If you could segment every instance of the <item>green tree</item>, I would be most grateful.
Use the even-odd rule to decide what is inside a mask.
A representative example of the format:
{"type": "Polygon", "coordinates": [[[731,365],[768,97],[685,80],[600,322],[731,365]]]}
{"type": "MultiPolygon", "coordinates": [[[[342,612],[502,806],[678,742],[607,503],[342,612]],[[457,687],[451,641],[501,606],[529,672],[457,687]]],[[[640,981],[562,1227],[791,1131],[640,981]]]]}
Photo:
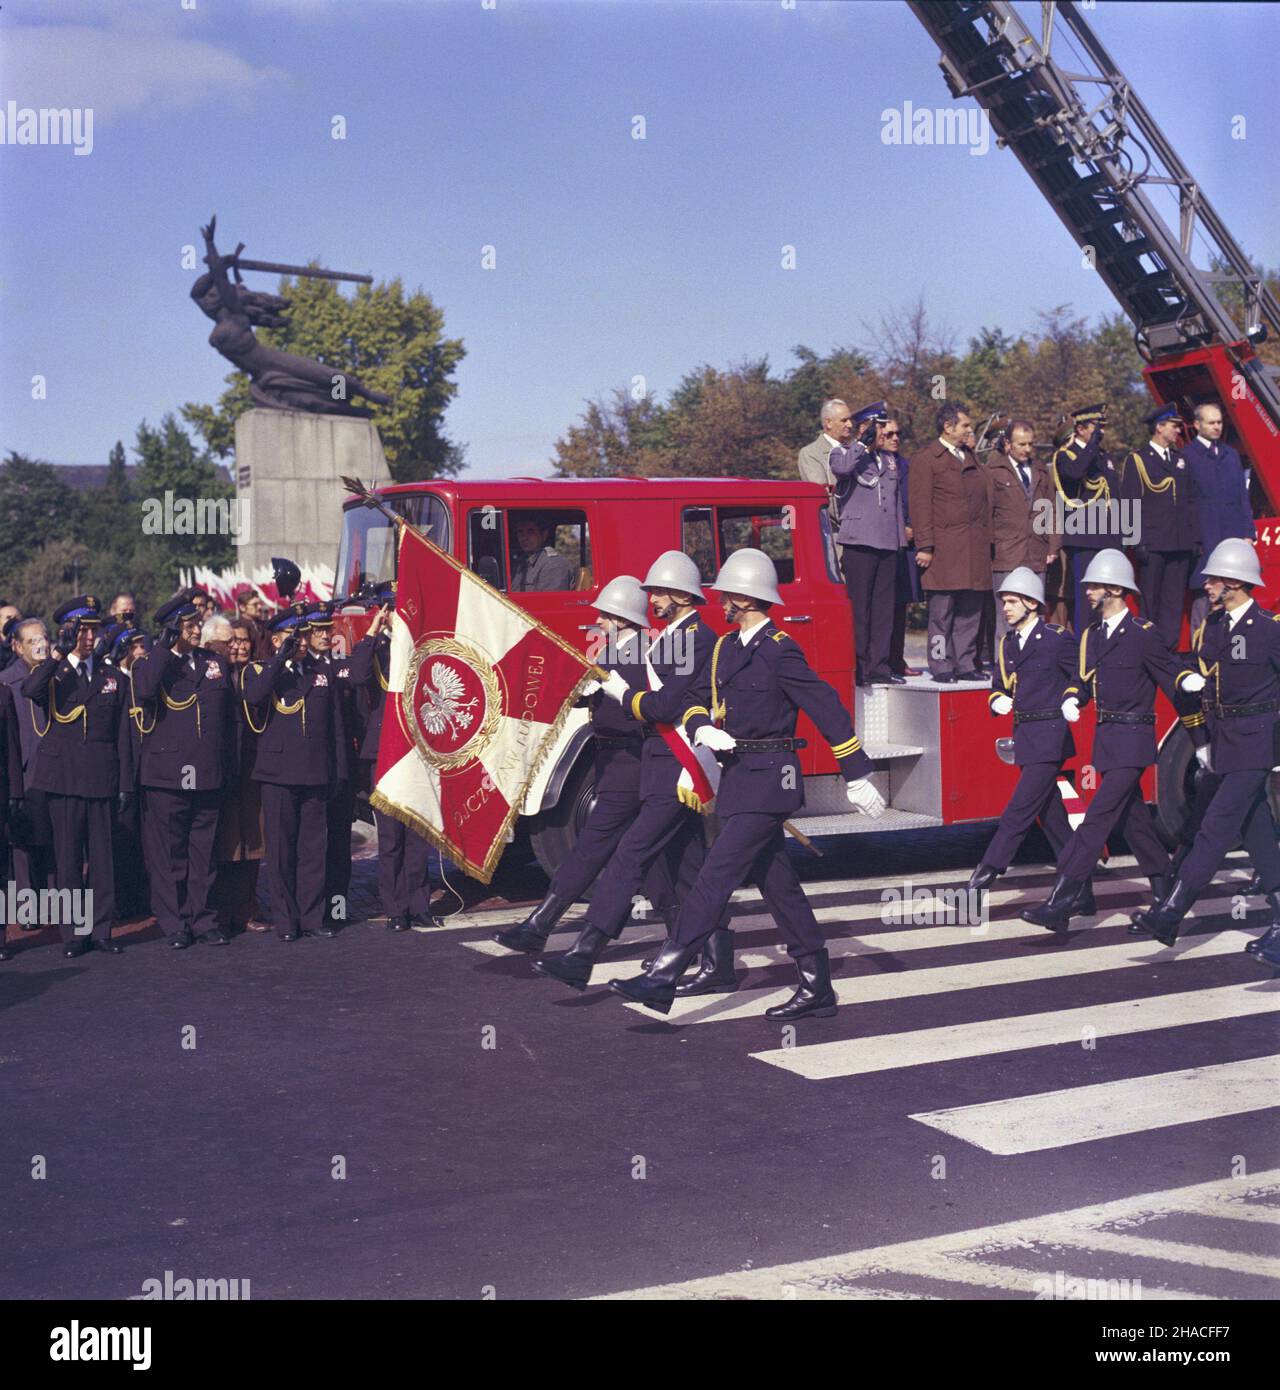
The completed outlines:
{"type": "MultiPolygon", "coordinates": [[[[290,300],[286,328],[256,330],[263,343],[351,371],[393,398],[390,406],[377,408],[373,415],[394,480],[404,482],[457,473],[464,463],[464,450],[444,434],[443,417],[458,388],[452,377],[466,352],[461,339],[444,337],[444,313],[421,288],[407,295],[399,278],[372,286],[360,285],[349,299],[330,280],[284,278],[278,292],[290,300]]],[[[200,433],[210,450],[221,459],[233,454],[235,419],[253,406],[247,375],[237,371],[226,377],[227,386],[216,405],[189,403],[182,407],[182,417],[200,433]]]]}
{"type": "Polygon", "coordinates": [[[49,540],[77,534],[79,518],[73,490],[60,478],[54,466],[11,451],[0,469],[0,574],[8,575],[19,569],[49,540]]]}

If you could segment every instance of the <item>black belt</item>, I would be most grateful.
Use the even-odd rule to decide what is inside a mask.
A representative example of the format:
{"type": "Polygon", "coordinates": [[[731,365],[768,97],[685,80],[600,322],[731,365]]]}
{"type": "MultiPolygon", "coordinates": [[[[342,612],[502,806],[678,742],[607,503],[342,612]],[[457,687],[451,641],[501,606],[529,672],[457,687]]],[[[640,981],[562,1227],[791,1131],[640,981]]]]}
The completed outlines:
{"type": "Polygon", "coordinates": [[[1024,723],[1045,721],[1064,718],[1060,709],[1036,711],[1015,711],[1013,717],[1015,726],[1024,723]]]}
{"type": "Polygon", "coordinates": [[[655,727],[647,724],[642,727],[641,738],[648,738],[661,737],[661,732],[655,727]]]}
{"type": "Polygon", "coordinates": [[[759,739],[740,739],[736,739],[733,752],[769,752],[798,750],[807,746],[807,741],[803,739],[793,738],[759,739]]]}
{"type": "Polygon", "coordinates": [[[1220,718],[1246,717],[1267,714],[1276,713],[1278,708],[1277,701],[1268,701],[1255,704],[1243,705],[1228,705],[1205,702],[1203,706],[1204,710],[1220,718]]]}
{"type": "Polygon", "coordinates": [[[621,736],[609,736],[598,734],[592,734],[597,748],[627,748],[638,749],[641,742],[641,735],[621,736]]]}
{"type": "Polygon", "coordinates": [[[1098,711],[1097,722],[1103,724],[1107,723],[1141,725],[1155,725],[1155,713],[1129,713],[1110,711],[1098,711]]]}

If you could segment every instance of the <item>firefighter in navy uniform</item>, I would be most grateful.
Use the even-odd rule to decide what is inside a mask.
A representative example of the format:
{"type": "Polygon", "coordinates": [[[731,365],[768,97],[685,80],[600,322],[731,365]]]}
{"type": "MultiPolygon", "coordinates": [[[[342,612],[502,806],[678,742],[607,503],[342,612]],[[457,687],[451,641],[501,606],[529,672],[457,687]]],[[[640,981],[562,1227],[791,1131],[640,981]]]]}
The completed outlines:
{"type": "Polygon", "coordinates": [[[253,779],[261,784],[265,843],[274,921],[281,941],[295,941],[299,935],[333,937],[338,931],[324,922],[324,894],[327,839],[326,805],[347,775],[347,744],[338,689],[327,665],[299,644],[296,631],[302,619],[288,611],[273,619],[271,630],[283,634],[281,644],[269,663],[250,662],[241,672],[241,691],[253,731],[258,735],[253,779]]]}
{"type": "Polygon", "coordinates": [[[1106,405],[1101,403],[1077,409],[1071,413],[1072,435],[1054,454],[1049,467],[1058,501],[1064,510],[1062,529],[1069,611],[1073,630],[1080,635],[1088,621],[1089,607],[1083,595],[1083,572],[1099,549],[1119,548],[1124,542],[1119,515],[1110,505],[1120,497],[1121,473],[1102,445],[1106,424],[1106,405]]]}
{"type": "Polygon", "coordinates": [[[151,888],[152,908],[171,947],[184,950],[198,939],[210,944],[228,944],[232,938],[218,926],[212,890],[216,874],[215,843],[220,805],[234,751],[237,702],[228,662],[214,651],[199,646],[202,622],[198,606],[180,595],[163,604],[153,616],[161,631],[151,651],[134,663],[128,672],[142,738],[139,781],[143,791],[143,845],[151,888]]]}
{"type": "MultiPolygon", "coordinates": [[[[377,809],[373,810],[378,840],[378,867],[380,898],[390,931],[409,932],[416,919],[435,921],[430,911],[428,873],[430,846],[426,839],[399,820],[377,809]]],[[[376,592],[380,605],[366,635],[355,645],[349,658],[350,680],[360,706],[361,724],[357,752],[366,792],[372,792],[387,696],[391,654],[391,614],[395,601],[395,581],[389,581],[376,592]]]]}
{"type": "Polygon", "coordinates": [[[1154,901],[1163,901],[1171,884],[1169,857],[1157,835],[1141,789],[1141,774],[1156,761],[1154,702],[1157,685],[1176,704],[1183,692],[1196,693],[1205,687],[1203,677],[1181,666],[1151,622],[1131,615],[1124,595],[1138,591],[1131,564],[1118,550],[1102,550],[1095,556],[1083,578],[1087,599],[1098,615],[1079,639],[1079,669],[1063,691],[1062,712],[1069,723],[1079,719],[1081,705],[1093,698],[1097,707],[1097,724],[1090,761],[1102,776],[1084,818],[1058,862],[1058,877],[1047,902],[1022,912],[1023,919],[1057,932],[1066,930],[1087,878],[1094,870],[1111,832],[1120,830],[1151,883],[1154,901]]]}
{"type": "MultiPolygon", "coordinates": [[[[1216,781],[1216,788],[1168,895],[1154,909],[1133,914],[1134,926],[1173,946],[1182,919],[1212,879],[1237,838],[1242,839],[1275,915],[1272,930],[1280,920],[1280,847],[1267,799],[1268,780],[1276,758],[1275,738],[1280,708],[1280,617],[1261,608],[1252,598],[1251,589],[1263,582],[1253,544],[1240,538],[1222,541],[1204,563],[1205,586],[1211,602],[1222,601],[1193,636],[1193,652],[1207,685],[1203,701],[1207,724],[1194,731],[1198,759],[1216,781]]],[[[1262,953],[1261,940],[1245,946],[1251,955],[1262,953]]]]}
{"type": "Polygon", "coordinates": [[[91,890],[93,917],[92,936],[77,935],[72,921],[60,924],[65,957],[77,957],[92,948],[118,955],[125,948],[110,938],[115,912],[112,819],[130,810],[134,780],[134,760],[127,684],[118,669],[93,659],[92,654],[101,618],[97,599],[89,594],[62,604],[52,615],[60,630],[51,654],[28,673],[20,690],[33,703],[33,715],[44,719],[32,786],[46,793],[53,834],[57,889],[91,890]],[[82,870],[87,861],[87,884],[82,870]]]}
{"type": "Polygon", "coordinates": [[[773,562],[760,550],[745,548],[731,554],[715,580],[728,621],[737,625],[717,641],[713,661],[680,720],[693,741],[725,756],[717,802],[720,829],[692,891],[683,897],[675,930],[644,975],[610,984],[624,998],[667,1014],[687,964],[721,922],[734,891],[747,880],[755,881],[798,966],[799,985],[789,1002],[765,1011],[772,1020],[788,1021],[810,1015],[828,1018],[837,1008],[825,940],[787,854],[782,823],[804,803],[804,781],[795,752],[798,712],[805,712],[831,746],[855,809],[878,818],[886,804],[868,777],[872,766],[834,689],[813,672],[796,642],[768,619],[769,608],[780,601],[773,562]]]}
{"type": "MultiPolygon", "coordinates": [[[[533,970],[578,990],[586,989],[595,960],[623,931],[658,859],[666,856],[679,902],[694,885],[706,852],[702,817],[680,793],[681,764],[653,723],[675,723],[690,703],[689,691],[701,684],[711,660],[716,634],[696,611],[705,601],[696,562],[679,550],[660,554],[641,583],[664,630],[646,649],[644,663],[647,691],[636,692],[620,672],[612,671],[602,686],[603,693],[643,726],[638,813],[620,837],[606,873],[599,878],[580,935],[568,952],[538,958],[533,970]]],[[[731,945],[727,956],[700,977],[699,989],[721,987],[713,979],[729,985],[733,974],[731,945]]]]}
{"type": "MultiPolygon", "coordinates": [[[[8,836],[9,822],[17,812],[23,798],[24,787],[17,704],[8,685],[0,684],[0,871],[7,876],[12,872],[9,862],[10,850],[8,836]]],[[[12,953],[5,944],[5,919],[0,913],[0,962],[12,959],[12,953]]]]}
{"type": "Polygon", "coordinates": [[[1144,416],[1153,436],[1143,449],[1131,455],[1125,466],[1120,496],[1136,503],[1140,528],[1134,552],[1144,617],[1153,622],[1170,649],[1176,648],[1199,540],[1199,526],[1194,488],[1188,465],[1178,446],[1181,422],[1176,405],[1168,403],[1144,416]]]}
{"type": "MultiPolygon", "coordinates": [[[[1075,755],[1074,741],[1061,709],[1064,688],[1072,681],[1078,644],[1064,628],[1042,621],[1045,599],[1043,577],[1022,566],[1008,574],[998,594],[1010,630],[1000,639],[989,704],[993,716],[1013,715],[1014,762],[1020,769],[1019,782],[967,887],[981,892],[1006,870],[1035,820],[1039,820],[1057,860],[1070,840],[1071,829],[1057,784],[1063,764],[1075,755]]],[[[1091,885],[1087,879],[1075,911],[1083,915],[1094,912],[1091,885]]]]}
{"type": "MultiPolygon", "coordinates": [[[[589,813],[571,850],[555,872],[544,899],[523,922],[492,937],[507,949],[539,954],[559,920],[610,863],[621,838],[640,812],[643,728],[593,681],[583,687],[579,701],[591,710],[590,726],[595,757],[594,795],[589,813]]],[[[598,625],[608,641],[596,664],[623,677],[631,695],[648,688],[644,657],[644,633],[649,626],[648,596],[633,575],[618,575],[603,587],[593,605],[599,614],[598,625]]],[[[645,879],[645,895],[669,926],[674,920],[676,902],[666,854],[653,859],[645,879]]]]}
{"type": "MultiPolygon", "coordinates": [[[[125,814],[115,816],[112,824],[114,891],[117,919],[122,921],[152,915],[149,883],[143,848],[142,816],[144,798],[138,780],[142,747],[139,714],[131,704],[130,713],[133,750],[134,784],[120,790],[132,792],[132,799],[125,814]]],[[[94,649],[95,661],[101,659],[120,671],[127,689],[129,671],[138,652],[150,649],[150,641],[140,629],[128,623],[119,622],[105,629],[94,649]]]]}

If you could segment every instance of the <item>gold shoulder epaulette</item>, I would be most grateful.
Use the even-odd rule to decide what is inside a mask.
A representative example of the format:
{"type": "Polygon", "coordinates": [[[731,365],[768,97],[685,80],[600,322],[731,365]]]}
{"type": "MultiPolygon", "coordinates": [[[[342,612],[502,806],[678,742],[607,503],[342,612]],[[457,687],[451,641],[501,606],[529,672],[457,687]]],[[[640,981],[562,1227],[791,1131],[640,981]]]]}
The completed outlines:
{"type": "Polygon", "coordinates": [[[791,638],[791,634],[783,630],[779,629],[770,634],[772,640],[779,642],[791,638]]]}
{"type": "Polygon", "coordinates": [[[1152,630],[1154,626],[1153,622],[1139,617],[1134,617],[1133,621],[1135,625],[1145,630],[1152,630]]]}

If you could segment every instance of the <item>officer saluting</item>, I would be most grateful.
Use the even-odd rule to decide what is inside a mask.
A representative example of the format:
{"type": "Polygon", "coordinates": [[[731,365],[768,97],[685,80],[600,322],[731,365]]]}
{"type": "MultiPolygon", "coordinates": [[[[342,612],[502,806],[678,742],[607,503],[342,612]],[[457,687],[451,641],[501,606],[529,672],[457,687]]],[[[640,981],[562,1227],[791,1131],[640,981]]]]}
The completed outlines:
{"type": "Polygon", "coordinates": [[[1140,785],[1141,773],[1156,760],[1154,703],[1157,684],[1172,701],[1183,691],[1194,693],[1204,688],[1203,677],[1181,667],[1151,622],[1132,616],[1125,601],[1125,592],[1137,592],[1132,567],[1120,551],[1104,549],[1095,556],[1083,577],[1086,598],[1099,616],[1079,638],[1079,670],[1063,692],[1062,714],[1070,722],[1078,721],[1081,704],[1093,697],[1097,707],[1097,726],[1090,760],[1102,776],[1085,816],[1058,862],[1059,875],[1047,902],[1022,912],[1023,919],[1055,931],[1065,931],[1071,916],[1079,913],[1080,894],[1113,830],[1120,830],[1149,878],[1157,902],[1163,899],[1171,883],[1169,858],[1155,831],[1140,785]]]}
{"type": "Polygon", "coordinates": [[[51,655],[32,669],[20,688],[45,721],[31,785],[46,793],[53,832],[57,888],[80,892],[84,886],[82,864],[87,861],[93,912],[92,938],[77,937],[71,921],[60,924],[65,956],[75,958],[91,948],[117,954],[125,948],[110,939],[115,908],[112,851],[112,816],[129,808],[134,777],[128,690],[118,669],[94,661],[92,654],[101,617],[97,599],[87,594],[60,605],[52,617],[61,626],[51,655]]]}
{"type": "Polygon", "coordinates": [[[253,779],[261,784],[271,899],[278,935],[282,941],[295,941],[301,935],[332,937],[338,932],[324,922],[324,894],[327,839],[326,804],[347,774],[347,750],[338,691],[326,665],[299,645],[296,630],[302,623],[297,614],[283,613],[272,620],[272,632],[283,634],[280,646],[269,663],[249,662],[242,671],[241,688],[252,730],[258,735],[253,779]]]}
{"type": "Polygon", "coordinates": [[[151,651],[132,664],[129,673],[141,736],[140,783],[143,788],[143,846],[151,887],[152,908],[171,947],[185,950],[198,938],[210,944],[228,944],[231,938],[218,927],[212,893],[216,869],[214,850],[221,797],[233,755],[236,702],[228,662],[218,654],[199,645],[202,620],[197,606],[181,594],[162,605],[153,616],[162,631],[151,651]]]}
{"type": "Polygon", "coordinates": [[[610,984],[615,993],[665,1014],[669,1011],[681,975],[704,941],[719,925],[734,891],[749,878],[756,882],[796,961],[800,985],[788,1003],[765,1011],[769,1018],[786,1021],[809,1015],[831,1017],[836,1007],[825,940],[787,855],[782,822],[802,805],[804,796],[794,734],[799,711],[806,713],[829,743],[848,785],[848,799],[861,812],[879,817],[885,802],[868,778],[872,766],[835,691],[812,671],[795,641],[769,621],[768,608],[780,601],[773,562],[760,550],[744,547],[727,558],[715,581],[728,620],[737,625],[716,642],[713,660],[681,719],[695,742],[727,755],[716,803],[721,826],[692,891],[683,898],[675,932],[643,975],[610,984]]]}
{"type": "Polygon", "coordinates": [[[1054,454],[1049,468],[1063,512],[1061,529],[1066,556],[1066,581],[1069,591],[1072,628],[1078,634],[1083,631],[1090,609],[1083,595],[1083,572],[1098,551],[1123,545],[1123,534],[1118,515],[1114,513],[1110,504],[1119,497],[1121,477],[1115,463],[1102,446],[1106,422],[1106,404],[1098,403],[1072,411],[1072,436],[1054,454]]]}
{"type": "MultiPolygon", "coordinates": [[[[389,929],[399,932],[411,930],[415,916],[430,920],[428,880],[429,843],[406,824],[375,809],[374,815],[378,839],[378,867],[380,898],[389,929]]],[[[372,789],[387,696],[391,656],[391,615],[395,602],[396,580],[381,585],[375,594],[380,605],[365,636],[355,645],[349,658],[350,680],[361,708],[362,723],[357,750],[367,791],[372,789]]]]}
{"type": "MultiPolygon", "coordinates": [[[[1218,784],[1168,896],[1152,910],[1133,914],[1133,923],[1168,946],[1174,945],[1181,920],[1212,878],[1238,837],[1243,840],[1275,915],[1270,937],[1280,921],[1280,847],[1267,799],[1268,776],[1276,760],[1275,736],[1280,708],[1280,617],[1261,608],[1251,597],[1251,589],[1262,582],[1256,551],[1248,541],[1231,538],[1220,543],[1204,563],[1205,587],[1211,603],[1219,603],[1193,637],[1193,651],[1207,686],[1204,698],[1208,742],[1197,749],[1197,757],[1218,784]]],[[[1263,956],[1264,938],[1245,947],[1250,954],[1263,956]]],[[[1191,731],[1199,743],[1205,734],[1202,728],[1191,731]]]]}
{"type": "MultiPolygon", "coordinates": [[[[7,837],[8,823],[20,805],[24,791],[21,746],[18,725],[17,707],[10,688],[0,683],[0,867],[9,863],[9,849],[7,837]]],[[[5,945],[4,923],[0,921],[0,962],[12,959],[12,953],[5,945]]]]}
{"type": "MultiPolygon", "coordinates": [[[[1073,678],[1077,644],[1065,629],[1041,620],[1045,602],[1043,577],[1023,566],[1009,573],[998,594],[1010,630],[1000,639],[989,705],[994,716],[1013,714],[1014,763],[1021,769],[1017,787],[979,864],[969,880],[969,890],[984,890],[1006,869],[1035,821],[1039,818],[1056,858],[1061,856],[1072,831],[1056,785],[1063,763],[1075,755],[1074,742],[1061,709],[1063,691],[1073,678]]],[[[1087,881],[1075,910],[1083,914],[1094,910],[1087,881]]]]}

